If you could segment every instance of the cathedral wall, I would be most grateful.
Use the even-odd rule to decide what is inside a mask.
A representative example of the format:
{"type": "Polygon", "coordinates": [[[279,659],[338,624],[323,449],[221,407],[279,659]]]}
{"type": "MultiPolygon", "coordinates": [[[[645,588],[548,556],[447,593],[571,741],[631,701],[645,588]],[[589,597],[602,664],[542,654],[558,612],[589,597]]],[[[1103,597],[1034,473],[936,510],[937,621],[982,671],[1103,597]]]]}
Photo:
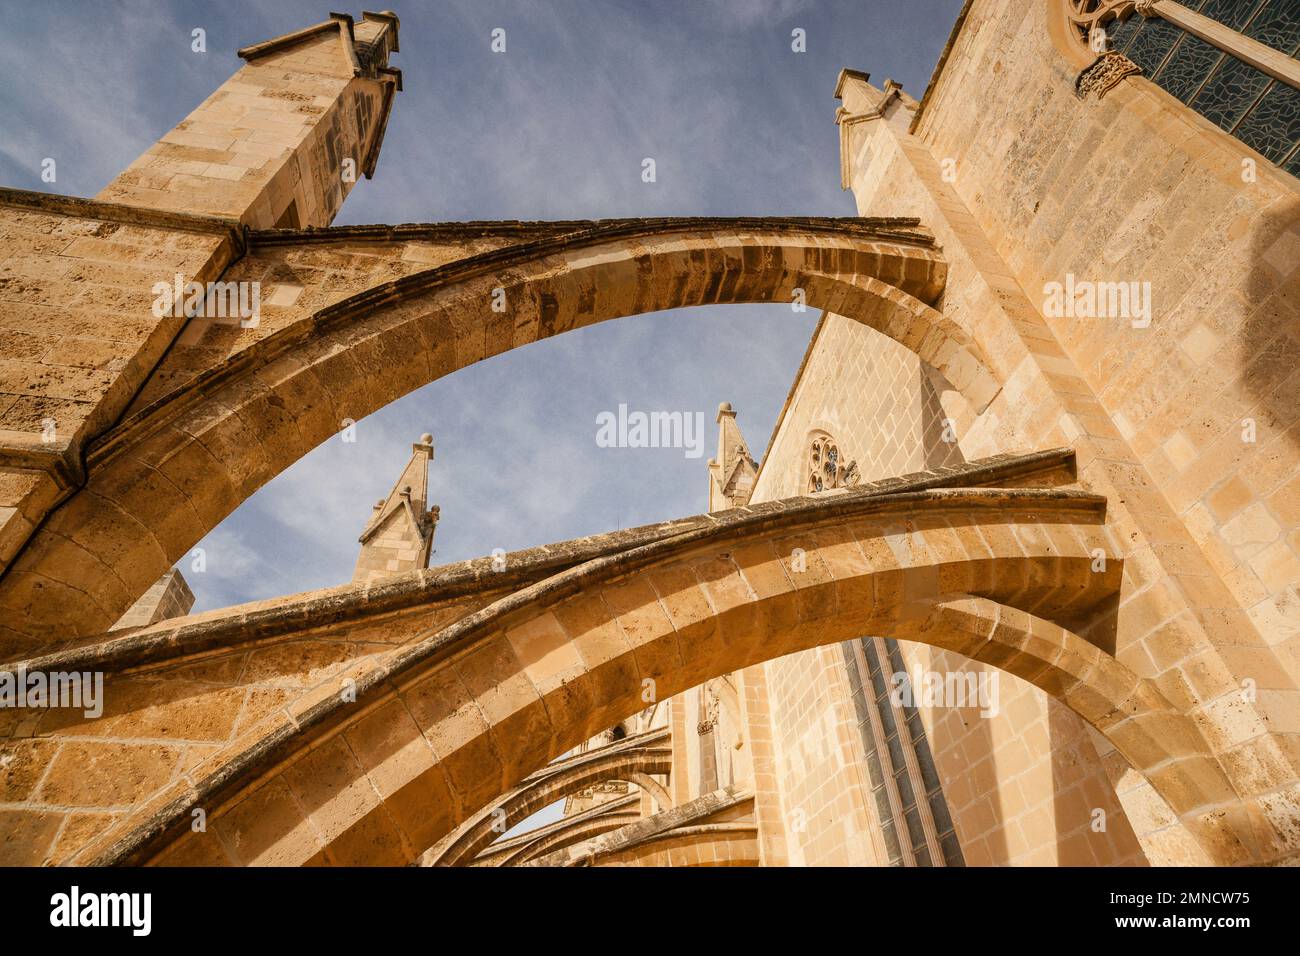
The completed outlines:
{"type": "Polygon", "coordinates": [[[232,254],[225,229],[173,228],[156,217],[139,216],[91,202],[12,191],[0,198],[0,338],[5,344],[0,366],[0,544],[0,568],[8,564],[68,485],[86,442],[114,424],[180,329],[183,318],[155,314],[155,283],[172,283],[177,272],[201,282],[215,279],[232,254]]]}
{"type": "Polygon", "coordinates": [[[741,721],[738,697],[724,704],[721,699],[723,681],[737,680],[733,674],[690,689],[672,698],[671,705],[682,710],[681,741],[675,739],[674,778],[684,781],[678,802],[701,797],[714,790],[733,786],[750,791],[754,786],[752,759],[741,721]]]}
{"type": "MultiPolygon", "coordinates": [[[[1026,864],[1118,865],[1145,862],[1142,852],[1083,724],[1071,712],[1025,681],[950,653],[900,641],[906,671],[989,673],[996,689],[997,714],[982,717],[978,708],[918,707],[967,865],[1026,864]],[[1106,811],[1108,828],[1097,834],[1090,827],[1096,807],[1106,811]]],[[[909,350],[852,319],[828,314],[823,320],[760,472],[753,501],[770,500],[807,493],[809,435],[820,429],[834,437],[844,460],[856,460],[863,482],[962,461],[963,453],[956,441],[944,441],[947,415],[940,398],[946,384],[909,350]]],[[[865,756],[848,689],[845,659],[837,646],[792,655],[767,664],[779,783],[784,798],[791,863],[883,863],[867,839],[848,839],[839,827],[878,825],[869,806],[865,756]]],[[[908,184],[892,179],[887,195],[907,200],[908,184]]],[[[972,457],[1009,449],[980,447],[972,457]]]]}
{"type": "Polygon", "coordinates": [[[0,365],[0,432],[6,443],[39,440],[50,426],[55,430],[45,444],[61,442],[85,430],[98,431],[107,426],[151,369],[178,330],[181,319],[155,313],[155,283],[172,283],[178,271],[188,280],[214,278],[224,261],[211,261],[225,239],[224,232],[183,231],[160,224],[123,222],[122,213],[93,203],[45,197],[29,206],[18,194],[12,198],[24,204],[0,204],[0,333],[5,339],[5,353],[0,365]]]}
{"type": "Polygon", "coordinates": [[[1128,77],[1100,98],[1078,99],[1073,88],[1079,70],[1053,45],[1046,22],[1053,3],[1006,4],[997,0],[975,0],[916,131],[936,159],[952,161],[953,188],[1032,301],[1047,300],[1046,283],[1075,280],[1149,283],[1150,321],[1059,316],[1044,306],[1046,322],[1221,581],[1278,659],[1250,666],[1262,689],[1261,706],[1274,728],[1295,728],[1300,708],[1277,692],[1300,677],[1300,404],[1300,183],[1141,76],[1128,77]]]}
{"type": "MultiPolygon", "coordinates": [[[[806,494],[808,479],[807,449],[810,432],[821,429],[835,438],[846,461],[855,458],[864,480],[923,469],[925,456],[917,437],[928,429],[936,438],[938,403],[915,355],[874,330],[843,317],[827,313],[820,323],[797,388],[793,391],[758,478],[752,502],[771,500],[806,494]]],[[[766,663],[777,781],[782,793],[790,863],[798,865],[869,865],[879,862],[869,837],[873,828],[860,739],[839,647],[819,648],[766,663]]]]}
{"type": "Polygon", "coordinates": [[[817,866],[878,865],[871,841],[872,823],[861,762],[862,752],[839,647],[831,646],[790,655],[765,664],[770,695],[775,777],[783,797],[784,823],[790,865],[817,866]]]}
{"type": "MultiPolygon", "coordinates": [[[[1238,786],[1254,793],[1281,788],[1264,802],[1281,826],[1294,811],[1300,704],[1297,692],[1297,487],[1296,458],[1300,354],[1300,197],[1295,180],[1140,76],[1129,77],[1099,99],[1074,96],[1077,69],[1052,46],[1045,18],[1049,2],[1020,7],[974,2],[911,141],[879,123],[863,124],[852,143],[854,188],[864,215],[910,210],[936,229],[952,268],[943,311],[977,335],[993,360],[1020,347],[994,313],[1004,312],[1033,352],[1055,399],[1068,409],[1048,433],[1099,455],[1099,467],[1080,461],[1086,486],[1110,485],[1116,522],[1127,524],[1126,584],[1115,642],[1118,659],[1155,679],[1163,692],[1187,705],[1209,700],[1204,727],[1238,786]],[[1050,307],[1049,284],[1071,281],[1136,283],[1149,298],[1150,316],[1067,317],[1050,307]],[[1243,706],[1241,687],[1259,688],[1249,706],[1243,706]]],[[[1152,862],[1198,862],[1198,856],[1149,789],[1133,788],[1111,753],[1103,758],[1152,862]]],[[[1043,429],[1028,410],[1041,388],[1021,392],[1014,373],[998,401],[961,439],[969,458],[1043,429]]]]}

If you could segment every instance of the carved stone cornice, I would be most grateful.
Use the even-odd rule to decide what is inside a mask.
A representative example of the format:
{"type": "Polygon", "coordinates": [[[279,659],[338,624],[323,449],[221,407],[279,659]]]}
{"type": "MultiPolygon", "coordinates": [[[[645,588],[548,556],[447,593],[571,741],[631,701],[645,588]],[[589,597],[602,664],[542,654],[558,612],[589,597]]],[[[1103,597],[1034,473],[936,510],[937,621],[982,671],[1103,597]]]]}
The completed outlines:
{"type": "Polygon", "coordinates": [[[157,210],[120,203],[0,186],[0,206],[22,208],[35,212],[153,228],[208,233],[227,238],[237,259],[245,252],[247,228],[235,219],[193,213],[157,210]]]}

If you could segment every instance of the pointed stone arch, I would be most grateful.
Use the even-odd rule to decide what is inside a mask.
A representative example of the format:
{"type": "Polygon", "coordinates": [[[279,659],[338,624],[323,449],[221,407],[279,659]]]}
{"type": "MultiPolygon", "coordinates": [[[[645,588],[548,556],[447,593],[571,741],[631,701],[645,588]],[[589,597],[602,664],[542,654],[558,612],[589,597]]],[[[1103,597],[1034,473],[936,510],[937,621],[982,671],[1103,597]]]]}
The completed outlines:
{"type": "Polygon", "coordinates": [[[519,785],[485,807],[437,844],[421,861],[427,866],[464,866],[469,864],[503,832],[536,812],[560,799],[602,782],[643,777],[662,791],[662,787],[648,778],[648,774],[668,774],[672,767],[672,754],[667,727],[627,738],[617,743],[552,764],[529,776],[519,785]]]}
{"type": "Polygon", "coordinates": [[[651,798],[652,804],[661,811],[671,809],[674,804],[670,793],[664,784],[642,771],[634,771],[627,774],[627,781],[646,793],[651,798]]]}
{"type": "Polygon", "coordinates": [[[579,814],[510,841],[495,845],[477,859],[475,866],[514,867],[577,843],[584,842],[636,822],[642,818],[639,812],[640,796],[635,794],[598,807],[584,814],[579,814]]]}
{"type": "Polygon", "coordinates": [[[752,792],[730,787],[711,792],[671,810],[642,819],[581,841],[566,841],[566,846],[531,854],[517,865],[534,867],[601,866],[760,866],[757,828],[754,818],[754,797],[752,792]]]}
{"type": "Polygon", "coordinates": [[[713,523],[578,565],[490,604],[378,663],[366,662],[348,675],[357,688],[357,704],[343,704],[333,682],[210,760],[205,774],[173,786],[78,855],[77,863],[407,863],[473,811],[583,739],[644,707],[647,686],[662,700],[712,677],[805,648],[872,632],[930,644],[1012,672],[1056,697],[1104,734],[1167,801],[1216,863],[1258,858],[1248,815],[1191,719],[1176,711],[1152,685],[1058,622],[1088,620],[1114,596],[1122,570],[1117,560],[1094,572],[1093,549],[1111,550],[1101,523],[1105,502],[1092,495],[1066,491],[955,489],[871,497],[850,491],[764,504],[711,516],[713,523]],[[209,810],[208,833],[191,833],[185,826],[194,807],[209,810]]]}
{"type": "Polygon", "coordinates": [[[595,226],[476,255],[371,288],[273,332],[131,417],[89,450],[87,482],[51,513],[0,579],[0,656],[11,658],[106,629],[162,573],[258,488],[341,428],[423,384],[502,351],[610,318],[722,302],[790,302],[795,289],[803,289],[810,304],[859,319],[904,344],[936,368],[979,410],[1000,388],[973,341],[932,306],[943,289],[947,268],[924,234],[889,221],[761,220],[647,220],[595,226]],[[506,314],[492,311],[493,292],[501,288],[511,306],[506,314]]]}

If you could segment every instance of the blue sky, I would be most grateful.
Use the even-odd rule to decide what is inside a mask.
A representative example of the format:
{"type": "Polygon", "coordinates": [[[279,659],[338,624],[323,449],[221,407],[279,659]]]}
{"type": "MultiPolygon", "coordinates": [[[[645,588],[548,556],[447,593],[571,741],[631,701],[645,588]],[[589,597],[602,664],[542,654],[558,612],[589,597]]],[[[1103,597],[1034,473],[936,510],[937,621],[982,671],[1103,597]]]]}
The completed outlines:
{"type": "MultiPolygon", "coordinates": [[[[685,3],[443,0],[399,3],[402,50],[392,60],[405,73],[374,180],[358,183],[337,223],[687,215],[852,215],[852,200],[839,186],[835,80],[844,65],[898,80],[919,99],[962,0],[745,0],[685,3]],[[657,183],[641,182],[642,158],[656,159],[657,183]],[[506,30],[506,53],[490,51],[491,30],[506,30]],[[807,53],[790,51],[794,28],[806,30],[807,53]]],[[[714,453],[717,403],[731,400],[755,457],[761,455],[816,320],[776,304],[682,310],[609,322],[490,359],[416,391],[358,423],[356,444],[330,439],[260,491],[204,540],[208,569],[199,575],[181,563],[203,609],[346,582],[371,505],[388,492],[422,431],[435,435],[430,500],[442,507],[434,564],[703,511],[707,505],[706,460],[714,453]],[[691,460],[678,449],[599,448],[596,415],[619,407],[705,414],[705,456],[691,460]]],[[[236,48],[321,21],[333,7],[319,3],[21,3],[3,0],[6,29],[0,37],[0,183],[90,197],[238,68],[236,48]],[[44,157],[57,159],[57,183],[39,181],[44,157]],[[191,52],[190,31],[206,30],[208,53],[191,52]]]]}

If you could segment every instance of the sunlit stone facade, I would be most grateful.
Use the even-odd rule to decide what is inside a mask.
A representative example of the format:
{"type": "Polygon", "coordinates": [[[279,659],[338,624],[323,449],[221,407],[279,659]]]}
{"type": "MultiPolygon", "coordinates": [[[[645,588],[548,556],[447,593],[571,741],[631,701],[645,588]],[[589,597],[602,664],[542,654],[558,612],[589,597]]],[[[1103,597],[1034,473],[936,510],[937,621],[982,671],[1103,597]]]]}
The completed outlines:
{"type": "Polygon", "coordinates": [[[357,174],[372,174],[400,82],[396,15],[342,16],[242,50],[244,67],[92,200],[0,190],[0,864],[175,864],[963,866],[1295,863],[1300,851],[1300,200],[1293,129],[1299,30],[1292,4],[971,0],[963,10],[924,97],[845,68],[834,93],[841,164],[858,216],[330,227],[357,174]],[[600,321],[717,302],[806,303],[822,316],[765,448],[721,394],[706,514],[428,568],[438,511],[427,490],[433,436],[423,435],[362,528],[351,583],[198,615],[174,565],[242,501],[318,444],[410,390],[492,355],[600,321]],[[256,284],[257,315],[211,315],[203,295],[179,312],[156,309],[157,283],[256,284]],[[61,705],[29,678],[97,673],[104,677],[103,711],[61,705]],[[520,832],[520,821],[559,804],[558,819],[520,832]]]}

